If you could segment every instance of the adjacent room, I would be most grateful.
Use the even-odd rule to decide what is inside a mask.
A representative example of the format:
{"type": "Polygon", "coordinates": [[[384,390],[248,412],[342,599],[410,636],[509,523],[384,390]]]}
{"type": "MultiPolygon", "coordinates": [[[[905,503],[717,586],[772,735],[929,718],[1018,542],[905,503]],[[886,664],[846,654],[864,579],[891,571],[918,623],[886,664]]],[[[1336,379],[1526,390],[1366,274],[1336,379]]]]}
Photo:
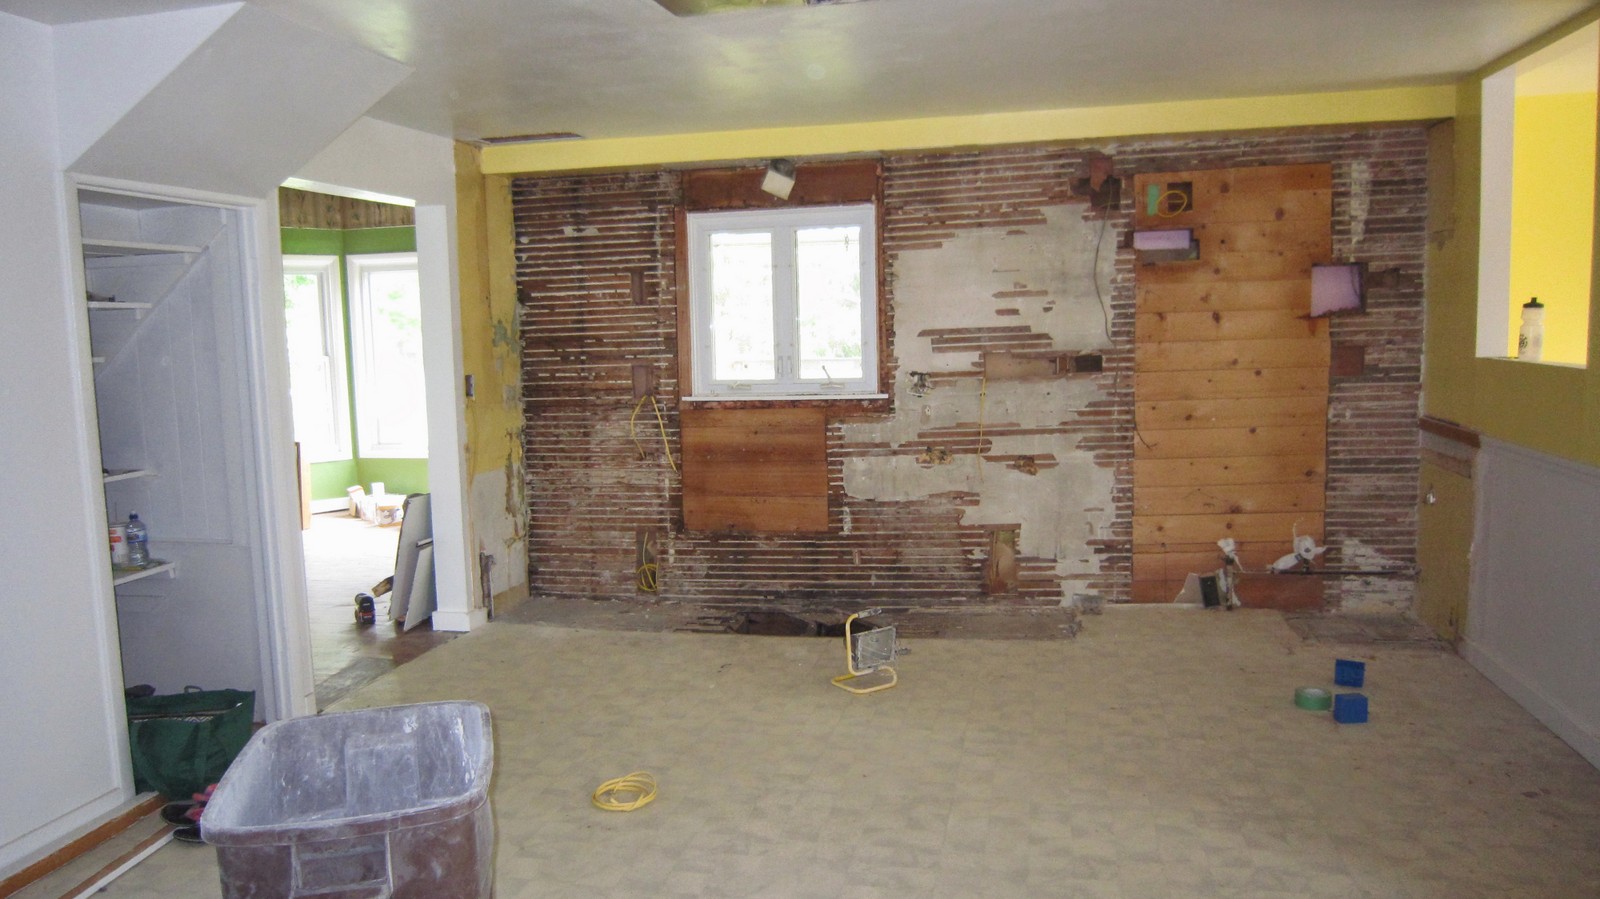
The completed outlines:
{"type": "Polygon", "coordinates": [[[22,313],[1,338],[4,484],[20,502],[0,533],[14,547],[4,753],[14,762],[0,837],[0,895],[919,896],[1600,896],[1600,525],[1600,317],[1594,314],[1600,6],[1579,0],[1360,1],[1336,9],[1229,3],[979,3],[968,0],[563,0],[513,9],[308,0],[0,1],[8,206],[0,222],[18,253],[6,301],[22,313]],[[182,779],[167,777],[153,747],[157,704],[215,695],[242,727],[182,779]],[[189,798],[231,769],[213,800],[189,798]]]}

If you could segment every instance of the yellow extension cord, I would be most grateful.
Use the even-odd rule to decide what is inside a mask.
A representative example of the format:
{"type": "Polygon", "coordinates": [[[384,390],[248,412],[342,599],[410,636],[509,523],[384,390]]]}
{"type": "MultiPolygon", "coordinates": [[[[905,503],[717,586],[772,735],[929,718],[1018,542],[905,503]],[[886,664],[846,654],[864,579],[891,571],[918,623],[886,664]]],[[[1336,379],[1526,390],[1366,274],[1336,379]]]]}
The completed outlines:
{"type": "Polygon", "coordinates": [[[660,407],[653,394],[645,394],[636,404],[630,417],[630,436],[635,444],[641,459],[645,458],[645,451],[636,434],[636,420],[638,413],[646,401],[650,401],[653,410],[658,420],[658,425],[665,453],[674,473],[679,470],[671,451],[670,444],[665,430],[664,421],[660,407]]]}
{"type": "Polygon", "coordinates": [[[647,772],[640,771],[606,781],[593,792],[591,799],[593,805],[600,809],[610,811],[632,811],[647,805],[656,798],[658,790],[657,784],[652,775],[647,772]],[[622,795],[629,795],[633,798],[623,799],[622,795]]]}
{"type": "Polygon", "coordinates": [[[1181,191],[1175,190],[1169,190],[1158,196],[1156,215],[1163,218],[1172,218],[1190,209],[1189,195],[1181,191]],[[1183,201],[1178,208],[1169,212],[1162,212],[1158,207],[1169,198],[1175,196],[1183,201]]]}

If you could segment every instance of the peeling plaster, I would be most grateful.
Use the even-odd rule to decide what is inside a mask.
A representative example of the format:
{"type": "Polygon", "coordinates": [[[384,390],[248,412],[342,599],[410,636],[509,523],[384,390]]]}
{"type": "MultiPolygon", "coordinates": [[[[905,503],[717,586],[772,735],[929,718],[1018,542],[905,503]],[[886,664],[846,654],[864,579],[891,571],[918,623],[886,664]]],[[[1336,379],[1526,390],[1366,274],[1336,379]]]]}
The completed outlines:
{"type": "MultiPolygon", "coordinates": [[[[495,560],[490,577],[492,594],[498,595],[526,583],[528,570],[525,536],[521,531],[521,514],[480,515],[472,522],[477,552],[490,554],[495,560]]],[[[504,467],[491,469],[474,476],[471,483],[469,508],[478,509],[506,508],[516,504],[520,511],[523,501],[521,479],[515,473],[520,467],[509,455],[504,467]]]]}
{"type": "Polygon", "coordinates": [[[1095,292],[1095,247],[1100,242],[1098,273],[1101,294],[1109,304],[1116,253],[1114,232],[1103,233],[1104,221],[1082,221],[1082,205],[1044,207],[1045,224],[1020,228],[992,228],[961,232],[935,249],[904,251],[894,263],[896,352],[902,372],[975,370],[978,353],[934,353],[930,342],[916,335],[927,329],[1028,325],[1034,332],[1052,335],[1057,349],[1107,349],[1105,309],[1095,292]]]}
{"type": "Polygon", "coordinates": [[[1350,241],[1351,247],[1359,246],[1363,240],[1371,201],[1372,177],[1371,165],[1366,160],[1358,160],[1351,163],[1350,178],[1350,197],[1349,201],[1350,241]]]}
{"type": "MultiPolygon", "coordinates": [[[[923,396],[912,395],[907,375],[894,385],[896,414],[886,421],[845,425],[846,442],[889,445],[900,454],[846,458],[844,462],[844,490],[849,497],[887,502],[910,501],[953,492],[974,494],[978,505],[962,509],[965,525],[1020,525],[1018,548],[1022,556],[1056,560],[1057,575],[1096,574],[1099,565],[1088,541],[1103,538],[1112,527],[1114,472],[1097,464],[1089,452],[1076,452],[1076,439],[1060,434],[1005,434],[1009,431],[1056,428],[1105,394],[1089,378],[991,382],[971,377],[927,389],[923,396]],[[1053,457],[1059,464],[1029,474],[1001,461],[987,462],[970,453],[957,453],[948,464],[926,465],[916,458],[929,439],[924,432],[959,428],[976,433],[982,421],[984,455],[1053,457]]],[[[1083,221],[1081,205],[1046,208],[1044,225],[964,231],[935,249],[902,252],[895,262],[895,348],[901,372],[973,373],[982,365],[980,351],[935,353],[925,331],[1024,325],[1051,338],[1050,349],[1086,351],[1108,347],[1103,307],[1095,292],[1095,275],[1107,286],[1114,273],[1115,246],[1101,243],[1098,272],[1094,255],[1102,224],[1083,221]]]]}

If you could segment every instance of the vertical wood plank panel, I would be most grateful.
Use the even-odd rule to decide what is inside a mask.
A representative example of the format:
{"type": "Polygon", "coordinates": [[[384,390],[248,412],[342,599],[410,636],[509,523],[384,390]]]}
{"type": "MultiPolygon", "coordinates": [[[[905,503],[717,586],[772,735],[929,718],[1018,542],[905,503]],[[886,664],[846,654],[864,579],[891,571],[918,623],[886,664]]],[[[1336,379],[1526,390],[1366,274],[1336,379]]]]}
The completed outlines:
{"type": "MultiPolygon", "coordinates": [[[[1135,228],[1192,227],[1202,248],[1199,260],[1145,265],[1136,268],[1135,424],[1139,432],[1133,480],[1134,601],[1170,602],[1188,571],[1214,570],[1221,562],[1215,541],[1228,536],[1248,545],[1259,560],[1279,540],[1286,553],[1293,531],[1322,537],[1326,499],[1325,470],[1330,343],[1327,323],[1307,319],[1310,265],[1332,259],[1332,169],[1324,164],[1146,174],[1135,178],[1135,228]],[[1173,191],[1185,185],[1193,201],[1183,205],[1173,191]],[[1147,201],[1151,193],[1166,200],[1152,212],[1147,201]]],[[[1250,604],[1305,608],[1313,591],[1303,584],[1282,592],[1274,579],[1258,579],[1251,586],[1267,595],[1250,596],[1250,604]]]]}

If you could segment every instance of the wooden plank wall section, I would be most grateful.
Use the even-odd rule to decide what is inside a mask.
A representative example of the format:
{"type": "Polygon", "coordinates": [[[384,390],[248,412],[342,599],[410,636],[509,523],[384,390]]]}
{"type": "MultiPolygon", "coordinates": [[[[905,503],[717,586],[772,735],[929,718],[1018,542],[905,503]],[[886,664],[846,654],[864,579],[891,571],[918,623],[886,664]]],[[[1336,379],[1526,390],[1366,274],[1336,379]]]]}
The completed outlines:
{"type": "MultiPolygon", "coordinates": [[[[1134,229],[1190,228],[1199,246],[1198,260],[1139,265],[1135,270],[1135,418],[1132,600],[1170,603],[1189,574],[1219,568],[1218,539],[1236,539],[1245,570],[1261,571],[1284,552],[1293,530],[1323,541],[1330,345],[1328,322],[1308,318],[1312,264],[1332,261],[1332,171],[1327,164],[1145,174],[1135,178],[1134,229]],[[1151,191],[1163,199],[1152,212],[1146,200],[1151,191]],[[1189,197],[1178,196],[1177,185],[1187,186],[1189,197]]],[[[1321,580],[1299,584],[1259,580],[1240,590],[1246,604],[1285,607],[1321,606],[1321,580]]]]}
{"type": "Polygon", "coordinates": [[[289,188],[280,188],[278,192],[280,221],[280,227],[310,228],[340,230],[385,227],[405,227],[414,225],[414,208],[406,206],[363,200],[289,188]]]}
{"type": "Polygon", "coordinates": [[[826,410],[819,407],[756,409],[721,409],[686,406],[681,410],[683,522],[689,531],[761,533],[826,533],[829,524],[826,410]]]}

